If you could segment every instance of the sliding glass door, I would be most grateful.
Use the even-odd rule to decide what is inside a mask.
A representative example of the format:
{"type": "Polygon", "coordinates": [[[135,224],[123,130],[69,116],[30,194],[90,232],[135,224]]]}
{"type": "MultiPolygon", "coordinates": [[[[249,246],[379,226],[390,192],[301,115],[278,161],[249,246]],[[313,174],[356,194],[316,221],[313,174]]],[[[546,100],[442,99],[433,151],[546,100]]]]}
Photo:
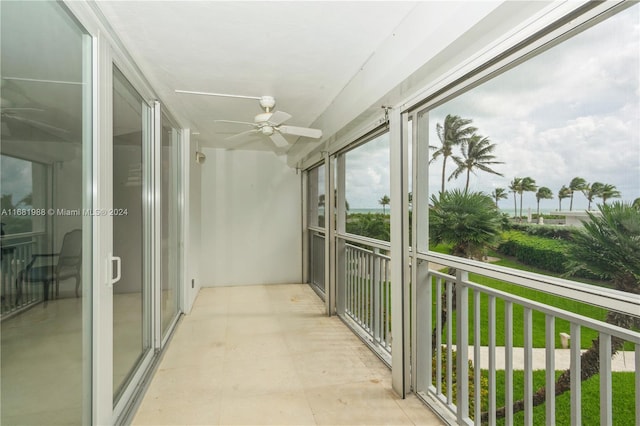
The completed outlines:
{"type": "Polygon", "coordinates": [[[164,339],[174,323],[179,311],[179,295],[178,286],[180,269],[179,254],[180,229],[179,222],[179,166],[180,162],[179,149],[179,133],[178,129],[167,116],[165,113],[161,114],[160,169],[160,233],[161,237],[160,248],[160,277],[161,283],[160,306],[161,327],[162,337],[164,339]]]}
{"type": "Polygon", "coordinates": [[[151,114],[150,108],[141,96],[118,69],[114,67],[113,83],[113,256],[117,259],[119,280],[113,284],[113,385],[114,403],[118,402],[152,347],[152,309],[150,235],[151,220],[149,199],[151,177],[149,160],[151,144],[150,120],[151,114]]]}
{"type": "Polygon", "coordinates": [[[1,51],[1,117],[0,172],[1,176],[0,327],[0,423],[9,425],[52,424],[87,424],[91,422],[92,343],[92,217],[82,214],[92,207],[92,123],[91,38],[59,2],[19,2],[1,1],[0,5],[1,51]]]}

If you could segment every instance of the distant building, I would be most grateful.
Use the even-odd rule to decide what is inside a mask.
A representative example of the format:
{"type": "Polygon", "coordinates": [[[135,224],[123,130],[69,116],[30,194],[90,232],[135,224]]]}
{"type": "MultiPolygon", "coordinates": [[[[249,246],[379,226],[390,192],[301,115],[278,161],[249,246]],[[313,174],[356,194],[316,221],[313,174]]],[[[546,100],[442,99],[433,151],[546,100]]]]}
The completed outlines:
{"type": "MultiPolygon", "coordinates": [[[[562,211],[554,212],[555,215],[565,216],[565,225],[570,226],[582,226],[582,221],[590,221],[589,217],[586,210],[581,210],[577,211],[562,211]]],[[[597,210],[593,211],[593,210],[589,212],[596,216],[601,216],[601,212],[597,210]]]]}

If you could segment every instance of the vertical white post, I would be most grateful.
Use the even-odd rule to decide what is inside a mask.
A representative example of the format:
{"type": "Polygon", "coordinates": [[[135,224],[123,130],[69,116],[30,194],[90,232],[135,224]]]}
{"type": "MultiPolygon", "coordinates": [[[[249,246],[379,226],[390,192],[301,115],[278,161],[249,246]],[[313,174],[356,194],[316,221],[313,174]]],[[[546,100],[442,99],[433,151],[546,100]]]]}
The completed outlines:
{"type": "MultiPolygon", "coordinates": [[[[611,346],[612,342],[611,335],[600,333],[599,339],[600,375],[600,425],[613,425],[612,412],[612,396],[611,353],[611,346]]],[[[636,411],[639,410],[636,406],[636,411]]],[[[636,416],[638,415],[637,411],[636,416]]]]}
{"type": "Polygon", "coordinates": [[[504,311],[505,339],[505,405],[506,410],[505,417],[505,425],[513,425],[513,304],[508,301],[504,301],[504,311]]]}
{"type": "Polygon", "coordinates": [[[581,329],[579,324],[571,323],[570,330],[571,339],[570,346],[570,382],[571,404],[571,426],[578,426],[582,424],[581,417],[581,354],[580,347],[581,335],[580,337],[581,329]]]}
{"type": "MultiPolygon", "coordinates": [[[[469,416],[469,393],[468,380],[469,374],[468,351],[468,341],[469,337],[468,322],[469,309],[468,296],[469,288],[464,284],[468,279],[468,271],[456,270],[456,309],[457,313],[456,332],[456,337],[457,355],[456,359],[457,379],[457,398],[456,402],[457,408],[457,418],[458,424],[465,424],[469,416]]],[[[452,313],[449,313],[449,322],[452,322],[452,313]]]]}
{"type": "Polygon", "coordinates": [[[481,295],[479,291],[474,291],[473,295],[474,297],[474,387],[475,391],[474,394],[475,402],[474,407],[475,411],[474,416],[474,423],[478,425],[481,424],[481,391],[480,393],[481,385],[481,305],[481,295]]]}
{"type": "Polygon", "coordinates": [[[545,376],[545,386],[547,390],[545,394],[546,416],[546,420],[547,424],[555,424],[555,392],[551,391],[555,386],[555,318],[551,315],[546,315],[545,319],[546,325],[545,330],[546,336],[545,351],[546,361],[545,365],[546,369],[545,376]]]}
{"type": "Polygon", "coordinates": [[[408,358],[410,354],[408,334],[408,305],[406,305],[405,276],[407,241],[405,231],[405,212],[407,208],[406,179],[406,150],[402,139],[401,116],[399,109],[391,109],[389,116],[390,142],[390,156],[391,225],[391,311],[393,316],[392,325],[392,386],[394,390],[400,397],[404,398],[410,389],[408,358]]]}
{"type": "MultiPolygon", "coordinates": [[[[309,223],[309,213],[310,209],[309,196],[309,172],[305,171],[300,171],[301,175],[300,182],[301,210],[302,236],[302,259],[301,282],[305,283],[309,282],[309,277],[310,253],[309,249],[310,233],[308,229],[309,223]]],[[[315,204],[317,210],[317,201],[312,204],[315,204]]],[[[317,200],[317,196],[311,200],[317,200]]]]}
{"type": "MultiPolygon", "coordinates": [[[[635,364],[636,368],[635,381],[635,407],[640,407],[640,374],[638,374],[637,369],[640,364],[640,344],[635,344],[635,364]]],[[[640,410],[636,410],[636,415],[635,422],[636,426],[640,426],[640,410]]]]}
{"type": "MultiPolygon", "coordinates": [[[[111,424],[113,411],[113,292],[109,285],[111,269],[110,254],[113,244],[113,221],[111,216],[95,216],[93,220],[93,277],[92,284],[93,308],[92,335],[93,333],[92,360],[93,379],[92,384],[92,424],[111,424]]],[[[102,37],[95,37],[94,42],[94,83],[97,93],[93,100],[94,112],[94,126],[95,149],[93,153],[94,178],[94,202],[93,209],[107,209],[112,207],[113,143],[113,66],[111,51],[108,42],[102,37]]]]}
{"type": "Polygon", "coordinates": [[[414,275],[416,276],[415,284],[416,290],[416,309],[414,315],[416,318],[416,326],[414,334],[421,337],[416,339],[416,354],[413,360],[412,371],[416,372],[413,376],[415,391],[421,392],[427,392],[431,383],[432,371],[432,333],[433,323],[431,315],[432,295],[432,291],[431,278],[428,273],[428,262],[414,258],[413,267],[416,271],[414,275]]]}
{"type": "MultiPolygon", "coordinates": [[[[336,183],[335,187],[337,203],[336,210],[336,224],[337,234],[344,234],[346,231],[346,217],[347,213],[346,206],[346,196],[345,192],[346,186],[346,162],[344,154],[336,157],[336,183]]],[[[336,272],[335,281],[335,301],[334,305],[337,312],[340,315],[344,314],[345,308],[345,301],[346,253],[346,245],[344,239],[334,239],[335,249],[336,272]]]]}
{"type": "Polygon", "coordinates": [[[328,151],[324,153],[325,163],[325,252],[325,307],[327,315],[331,316],[333,313],[334,300],[336,289],[335,262],[335,228],[334,224],[335,220],[335,200],[334,195],[335,181],[334,166],[328,151]]]}
{"type": "Polygon", "coordinates": [[[488,304],[488,337],[489,341],[488,358],[488,365],[489,369],[488,374],[488,381],[489,393],[488,400],[489,422],[490,426],[496,424],[496,354],[496,300],[494,296],[489,295],[488,304]]]}
{"type": "Polygon", "coordinates": [[[532,310],[528,308],[524,308],[524,425],[533,425],[533,367],[532,363],[533,359],[533,354],[532,350],[533,346],[532,341],[532,310]]]}

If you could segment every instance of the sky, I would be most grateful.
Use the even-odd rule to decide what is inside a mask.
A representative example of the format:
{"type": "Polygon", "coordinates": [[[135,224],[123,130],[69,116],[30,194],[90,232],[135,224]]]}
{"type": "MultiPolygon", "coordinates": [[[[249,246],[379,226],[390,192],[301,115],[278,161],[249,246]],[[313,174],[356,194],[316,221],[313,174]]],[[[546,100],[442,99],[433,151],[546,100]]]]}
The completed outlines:
{"type": "MultiPolygon", "coordinates": [[[[480,171],[471,177],[469,189],[490,193],[496,187],[507,188],[514,177],[531,176],[539,186],[548,186],[554,194],[554,199],[540,201],[541,210],[550,211],[558,208],[557,192],[563,184],[568,185],[572,178],[579,176],[590,182],[601,182],[615,185],[625,201],[632,201],[640,195],[640,5],[628,9],[430,111],[429,115],[430,145],[440,145],[435,131],[436,123],[442,123],[447,113],[471,119],[479,134],[488,137],[496,146],[495,159],[505,163],[493,167],[502,177],[480,171]]],[[[379,208],[378,199],[389,192],[388,139],[386,143],[376,142],[349,153],[347,168],[347,197],[352,208],[379,208]]],[[[430,166],[430,192],[436,192],[440,190],[442,162],[439,158],[430,166]]],[[[535,210],[536,202],[534,193],[525,193],[523,207],[535,210]]],[[[574,209],[586,209],[587,201],[583,194],[574,195],[574,209]]],[[[446,188],[464,188],[465,179],[463,174],[459,179],[446,182],[446,188]]],[[[501,200],[500,208],[513,211],[513,200],[501,200]]],[[[449,158],[446,173],[447,178],[456,167],[449,158]]],[[[563,210],[568,209],[568,200],[563,200],[563,210]]]]}

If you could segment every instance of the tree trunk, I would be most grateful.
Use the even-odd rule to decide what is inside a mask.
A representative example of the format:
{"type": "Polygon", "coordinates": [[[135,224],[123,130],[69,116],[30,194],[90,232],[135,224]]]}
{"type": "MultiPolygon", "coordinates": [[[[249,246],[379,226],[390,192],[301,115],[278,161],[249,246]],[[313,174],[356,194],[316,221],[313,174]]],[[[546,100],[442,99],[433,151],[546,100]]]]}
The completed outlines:
{"type": "Polygon", "coordinates": [[[570,211],[572,211],[573,199],[573,191],[571,192],[570,203],[570,211]]]}
{"type": "Polygon", "coordinates": [[[444,193],[445,187],[445,173],[447,156],[443,154],[443,161],[442,176],[441,193],[441,197],[444,193]]]}

